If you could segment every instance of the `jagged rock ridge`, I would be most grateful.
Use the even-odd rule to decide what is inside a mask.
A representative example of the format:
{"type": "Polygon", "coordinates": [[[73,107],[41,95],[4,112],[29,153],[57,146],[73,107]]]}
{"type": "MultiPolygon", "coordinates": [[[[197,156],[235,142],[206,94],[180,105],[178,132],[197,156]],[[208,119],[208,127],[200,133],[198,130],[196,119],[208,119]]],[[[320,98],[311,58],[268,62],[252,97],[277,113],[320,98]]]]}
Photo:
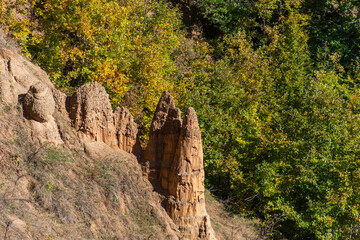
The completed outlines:
{"type": "MultiPolygon", "coordinates": [[[[113,113],[108,95],[103,87],[99,84],[95,82],[85,84],[78,89],[70,98],[45,83],[39,82],[30,86],[29,90],[25,96],[23,101],[24,109],[30,119],[34,119],[33,124],[38,125],[34,128],[39,132],[58,133],[57,126],[52,115],[56,109],[67,117],[71,119],[72,125],[74,129],[81,138],[89,139],[90,141],[103,142],[114,148],[118,148],[127,152],[137,155],[141,154],[141,149],[137,134],[137,127],[129,111],[125,108],[119,108],[113,113]]],[[[56,139],[48,137],[44,140],[40,133],[34,134],[39,136],[40,142],[46,141],[58,144],[62,143],[59,134],[57,135],[56,139]]]]}
{"type": "MultiPolygon", "coordinates": [[[[86,147],[90,141],[103,142],[112,147],[139,155],[141,151],[137,135],[137,127],[129,111],[125,108],[118,108],[113,112],[110,103],[109,98],[103,87],[97,83],[88,83],[79,88],[70,98],[53,87],[45,72],[25,60],[19,55],[5,48],[0,48],[0,103],[14,107],[19,101],[23,103],[24,115],[24,124],[28,124],[31,137],[41,145],[49,143],[56,145],[69,144],[81,149],[86,147]],[[66,127],[70,122],[73,128],[66,127]]],[[[150,140],[143,157],[150,180],[158,182],[165,191],[165,207],[168,214],[181,232],[180,239],[214,239],[214,235],[206,212],[204,198],[204,176],[200,129],[198,125],[195,111],[190,107],[182,123],[180,110],[176,108],[172,97],[168,92],[164,92],[159,102],[153,121],[150,133],[150,140]]]]}
{"type": "Polygon", "coordinates": [[[103,142],[114,148],[119,148],[130,153],[139,154],[141,150],[137,134],[138,132],[137,127],[129,111],[125,108],[117,108],[113,113],[109,99],[109,97],[104,88],[99,83],[94,82],[83,85],[71,96],[69,106],[69,116],[73,123],[73,127],[79,132],[83,133],[93,141],[103,142]]]}
{"type": "Polygon", "coordinates": [[[215,239],[208,215],[205,208],[204,183],[203,154],[201,140],[201,134],[196,114],[194,108],[190,108],[186,111],[184,122],[182,122],[181,117],[180,110],[176,108],[172,97],[168,92],[164,92],[158,104],[157,108],[150,131],[149,142],[144,154],[143,163],[145,170],[151,181],[159,180],[161,186],[165,191],[167,196],[165,202],[166,209],[169,215],[178,226],[182,234],[183,239],[215,239]]]}

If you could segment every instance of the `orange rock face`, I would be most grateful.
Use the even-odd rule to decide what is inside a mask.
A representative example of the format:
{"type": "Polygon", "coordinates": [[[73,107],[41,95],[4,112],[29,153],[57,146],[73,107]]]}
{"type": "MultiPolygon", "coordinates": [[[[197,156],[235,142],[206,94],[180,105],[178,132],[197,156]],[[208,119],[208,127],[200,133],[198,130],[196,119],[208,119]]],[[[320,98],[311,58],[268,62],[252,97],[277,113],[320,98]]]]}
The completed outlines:
{"type": "Polygon", "coordinates": [[[205,206],[204,185],[203,153],[201,139],[201,134],[196,114],[193,108],[188,109],[185,116],[184,122],[182,122],[180,110],[175,107],[173,100],[169,93],[164,92],[159,102],[153,121],[150,133],[149,143],[144,154],[143,163],[146,167],[148,174],[150,180],[158,180],[165,191],[167,195],[165,204],[167,212],[179,229],[182,234],[182,239],[215,239],[215,238],[205,206]]]}
{"type": "Polygon", "coordinates": [[[141,153],[141,147],[139,142],[137,136],[138,131],[137,126],[133,119],[133,117],[127,108],[121,107],[119,107],[115,110],[114,115],[114,122],[116,129],[116,139],[118,147],[123,150],[130,153],[135,153],[133,154],[137,155],[141,153]]]}
{"type": "Polygon", "coordinates": [[[11,105],[16,105],[18,102],[18,96],[22,94],[26,94],[29,89],[31,85],[34,85],[38,83],[42,83],[46,85],[50,88],[54,88],[46,73],[40,67],[36,66],[26,59],[14,51],[3,46],[0,46],[0,103],[11,105]]]}
{"type": "Polygon", "coordinates": [[[125,108],[119,108],[114,112],[112,110],[108,95],[103,87],[99,83],[94,82],[83,85],[74,93],[70,100],[69,107],[69,115],[75,129],[82,132],[93,141],[103,142],[114,148],[119,148],[130,153],[139,154],[141,150],[137,135],[137,127],[129,111],[125,108]]]}
{"type": "Polygon", "coordinates": [[[49,121],[55,109],[55,102],[51,91],[49,87],[45,84],[39,82],[39,83],[31,86],[24,99],[24,107],[25,111],[29,114],[29,116],[36,120],[40,122],[45,122],[49,121]]]}
{"type": "Polygon", "coordinates": [[[100,84],[94,82],[85,84],[79,88],[78,88],[71,98],[70,103],[70,117],[73,121],[73,126],[77,131],[81,131],[87,135],[92,140],[106,143],[111,145],[115,135],[115,131],[113,119],[113,113],[108,95],[100,84]]]}
{"type": "Polygon", "coordinates": [[[145,172],[148,176],[149,180],[154,181],[159,181],[160,167],[164,168],[172,162],[171,154],[174,154],[177,140],[179,133],[181,125],[181,121],[180,110],[175,107],[174,101],[172,96],[168,92],[164,92],[161,97],[157,106],[153,119],[149,134],[149,142],[144,152],[143,161],[144,166],[145,164],[145,172]]]}

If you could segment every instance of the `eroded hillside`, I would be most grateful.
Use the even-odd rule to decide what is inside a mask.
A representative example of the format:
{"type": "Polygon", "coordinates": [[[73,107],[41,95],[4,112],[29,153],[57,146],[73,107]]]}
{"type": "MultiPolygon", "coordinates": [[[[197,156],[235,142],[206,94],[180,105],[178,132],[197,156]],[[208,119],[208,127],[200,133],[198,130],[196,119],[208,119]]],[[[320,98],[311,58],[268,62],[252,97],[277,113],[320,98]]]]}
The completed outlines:
{"type": "Polygon", "coordinates": [[[204,174],[202,164],[202,153],[201,142],[194,109],[186,114],[183,126],[169,124],[165,115],[160,112],[154,118],[153,126],[160,122],[169,128],[176,131],[179,144],[171,143],[162,132],[162,140],[173,146],[160,148],[158,143],[152,151],[161,155],[163,159],[158,164],[162,170],[155,174],[160,174],[162,182],[157,182],[159,178],[147,180],[147,171],[158,171],[147,167],[145,159],[139,164],[142,153],[138,142],[136,126],[127,110],[119,108],[113,113],[105,90],[98,84],[89,84],[80,88],[73,96],[67,96],[54,88],[46,73],[9,48],[1,46],[0,51],[0,186],[0,235],[5,239],[216,239],[259,239],[258,235],[246,224],[222,212],[221,207],[212,199],[210,213],[215,213],[213,218],[206,213],[204,198],[204,174]],[[193,157],[196,161],[196,167],[191,167],[193,157]],[[172,155],[167,158],[165,153],[172,155]]]}

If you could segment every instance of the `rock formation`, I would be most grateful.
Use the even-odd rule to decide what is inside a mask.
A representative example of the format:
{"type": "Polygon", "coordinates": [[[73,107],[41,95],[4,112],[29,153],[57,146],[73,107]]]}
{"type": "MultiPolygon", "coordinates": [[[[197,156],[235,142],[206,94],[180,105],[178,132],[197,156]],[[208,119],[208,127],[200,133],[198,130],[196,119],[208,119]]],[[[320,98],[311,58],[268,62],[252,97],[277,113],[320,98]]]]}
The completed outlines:
{"type": "MultiPolygon", "coordinates": [[[[88,140],[105,143],[113,148],[117,148],[138,155],[142,154],[137,134],[138,130],[130,113],[126,108],[118,108],[113,112],[108,95],[99,83],[88,83],[79,88],[73,95],[69,97],[55,89],[44,71],[11,50],[0,46],[0,104],[21,114],[17,107],[22,100],[24,111],[29,118],[23,120],[23,125],[29,127],[29,136],[40,144],[51,143],[55,145],[68,144],[79,149],[90,145],[88,140]],[[76,135],[84,137],[82,142],[76,135]]],[[[145,171],[152,182],[159,185],[165,198],[164,206],[168,215],[173,221],[181,233],[181,239],[193,240],[198,239],[215,239],[205,207],[204,194],[204,177],[201,135],[194,109],[189,108],[182,122],[180,110],[176,108],[172,97],[168,92],[164,92],[159,102],[155,113],[150,131],[149,142],[142,159],[145,171]]]]}
{"type": "Polygon", "coordinates": [[[116,137],[117,143],[119,148],[125,151],[130,153],[134,153],[135,155],[139,155],[141,152],[141,148],[137,135],[138,131],[137,126],[133,119],[133,117],[127,108],[121,107],[119,107],[115,110],[114,115],[114,122],[116,129],[116,137]]]}
{"type": "Polygon", "coordinates": [[[182,124],[180,110],[175,107],[173,99],[168,92],[164,92],[158,104],[157,108],[150,131],[150,136],[149,143],[144,153],[143,164],[150,180],[154,182],[159,181],[161,186],[166,193],[166,197],[165,204],[167,212],[182,233],[182,239],[215,239],[208,215],[205,208],[203,156],[201,140],[201,134],[196,114],[193,108],[188,109],[185,116],[184,122],[182,124]]]}
{"type": "Polygon", "coordinates": [[[103,87],[99,84],[95,82],[91,82],[83,85],[71,96],[69,117],[73,120],[73,126],[76,130],[84,133],[92,140],[106,143],[112,146],[116,144],[113,142],[115,135],[115,131],[113,117],[113,113],[108,95],[103,87]]]}
{"type": "Polygon", "coordinates": [[[170,155],[175,153],[176,143],[178,136],[181,125],[181,121],[180,110],[175,107],[174,101],[172,97],[169,92],[164,91],[159,101],[153,118],[152,123],[149,134],[149,142],[144,152],[143,160],[145,167],[144,171],[148,176],[149,180],[153,181],[157,181],[159,178],[160,166],[163,162],[164,167],[168,164],[166,159],[164,160],[163,156],[165,152],[170,155]],[[171,135],[174,134],[175,136],[173,141],[166,141],[168,140],[166,135],[171,135]],[[178,119],[173,119],[175,114],[179,113],[178,119]],[[173,115],[168,117],[169,112],[173,115]]]}
{"type": "Polygon", "coordinates": [[[66,101],[70,99],[70,97],[58,90],[54,88],[53,87],[52,92],[55,103],[55,107],[56,111],[60,113],[65,116],[69,115],[68,114],[67,105],[68,105],[68,101],[66,101]]]}
{"type": "Polygon", "coordinates": [[[171,171],[173,167],[173,161],[175,156],[177,145],[179,138],[182,124],[181,115],[180,109],[176,108],[170,108],[163,130],[164,144],[162,159],[160,166],[159,177],[160,183],[163,188],[168,190],[169,186],[169,177],[173,174],[177,174],[171,171]]]}
{"type": "Polygon", "coordinates": [[[41,144],[46,143],[51,143],[55,145],[61,145],[63,142],[58,131],[57,125],[52,115],[54,111],[55,104],[51,91],[55,88],[44,71],[30,62],[15,51],[0,45],[0,107],[6,106],[9,109],[18,109],[19,103],[23,100],[24,111],[29,118],[27,122],[29,128],[30,136],[32,140],[41,144]]]}
{"type": "Polygon", "coordinates": [[[24,104],[24,109],[28,114],[32,118],[40,122],[45,122],[49,121],[55,109],[55,102],[51,91],[48,86],[42,83],[38,83],[31,86],[24,99],[23,106],[24,104]]]}
{"type": "Polygon", "coordinates": [[[64,144],[59,133],[57,125],[52,115],[55,110],[55,102],[50,87],[44,83],[38,82],[30,87],[24,98],[23,103],[24,110],[29,118],[33,120],[30,121],[31,126],[33,139],[37,139],[40,144],[51,143],[55,145],[59,145],[64,144]]]}
{"type": "Polygon", "coordinates": [[[205,208],[204,184],[203,151],[201,141],[201,134],[196,114],[194,108],[189,108],[186,113],[183,125],[182,125],[173,162],[168,175],[168,185],[167,189],[170,196],[167,203],[166,209],[170,216],[184,233],[184,239],[214,239],[214,234],[210,223],[210,219],[205,208]]]}
{"type": "Polygon", "coordinates": [[[52,88],[53,86],[45,72],[37,66],[36,66],[14,51],[4,47],[0,46],[0,103],[11,105],[15,105],[18,103],[18,99],[19,95],[24,94],[28,91],[30,86],[40,82],[52,88]]]}
{"type": "Polygon", "coordinates": [[[114,113],[111,107],[108,95],[103,87],[99,84],[95,82],[91,82],[83,85],[71,96],[69,103],[69,115],[75,129],[80,132],[84,133],[87,137],[94,141],[103,142],[114,148],[119,148],[130,153],[139,154],[141,151],[137,135],[137,127],[129,111],[125,108],[118,108],[114,113]]]}

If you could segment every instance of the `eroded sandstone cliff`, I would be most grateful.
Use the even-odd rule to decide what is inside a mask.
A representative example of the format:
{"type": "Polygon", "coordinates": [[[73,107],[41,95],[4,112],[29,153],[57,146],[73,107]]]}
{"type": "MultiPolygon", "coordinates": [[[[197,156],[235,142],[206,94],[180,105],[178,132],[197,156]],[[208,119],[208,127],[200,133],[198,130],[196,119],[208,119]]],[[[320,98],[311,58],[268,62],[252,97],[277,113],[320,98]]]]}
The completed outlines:
{"type": "Polygon", "coordinates": [[[41,145],[51,144],[56,146],[67,145],[78,149],[82,149],[91,155],[94,147],[91,143],[99,143],[134,154],[142,158],[143,168],[150,181],[159,185],[165,200],[163,204],[168,215],[177,229],[167,231],[172,234],[178,233],[180,239],[211,239],[215,238],[205,206],[204,195],[204,177],[201,135],[195,111],[192,107],[186,112],[184,121],[182,121],[180,110],[175,106],[172,96],[167,92],[163,93],[156,110],[151,127],[148,145],[143,154],[139,143],[137,126],[134,121],[132,116],[126,108],[119,107],[113,112],[107,92],[99,83],[88,83],[82,86],[71,96],[67,96],[56,89],[43,71],[12,51],[2,47],[0,51],[0,103],[14,108],[17,104],[23,104],[24,115],[23,124],[29,125],[31,139],[41,145]]]}

